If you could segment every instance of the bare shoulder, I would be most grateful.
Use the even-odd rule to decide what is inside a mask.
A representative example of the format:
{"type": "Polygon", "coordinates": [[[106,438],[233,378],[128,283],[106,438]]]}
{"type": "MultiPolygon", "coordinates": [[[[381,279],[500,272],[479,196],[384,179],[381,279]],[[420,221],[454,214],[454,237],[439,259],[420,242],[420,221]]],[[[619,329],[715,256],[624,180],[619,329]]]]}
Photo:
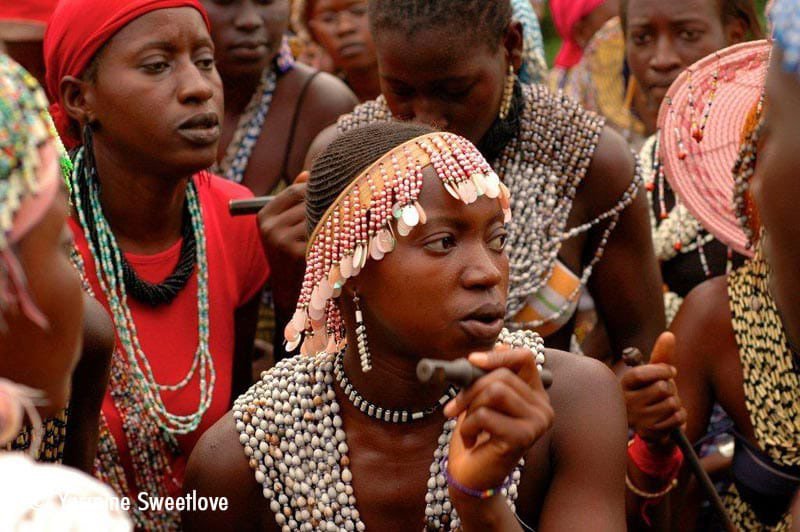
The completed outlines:
{"type": "Polygon", "coordinates": [[[553,372],[553,384],[549,390],[550,396],[556,415],[556,431],[579,429],[589,415],[599,412],[605,412],[610,416],[608,422],[613,422],[615,416],[624,418],[624,407],[620,385],[614,373],[604,364],[596,359],[556,350],[546,350],[547,366],[553,372]]]}
{"type": "Polygon", "coordinates": [[[602,212],[615,203],[630,185],[634,177],[635,157],[627,143],[621,135],[608,126],[605,126],[602,131],[590,165],[582,187],[577,194],[583,194],[587,197],[594,198],[602,212]]]}
{"type": "Polygon", "coordinates": [[[358,103],[356,96],[344,82],[331,74],[317,71],[305,65],[297,64],[294,69],[297,75],[302,78],[302,85],[308,84],[303,103],[305,116],[316,116],[309,111],[319,113],[332,123],[338,116],[350,112],[358,103]]]}
{"type": "Polygon", "coordinates": [[[340,134],[340,133],[335,124],[327,127],[320,132],[315,138],[310,145],[305,159],[304,168],[310,170],[315,160],[340,134]]]}
{"type": "Polygon", "coordinates": [[[195,492],[196,497],[225,498],[227,509],[203,512],[184,512],[183,517],[184,530],[249,531],[260,531],[272,529],[275,521],[269,518],[268,502],[262,497],[260,487],[255,480],[239,440],[232,413],[230,411],[201,436],[188,462],[184,484],[184,492],[189,493],[195,492]]]}

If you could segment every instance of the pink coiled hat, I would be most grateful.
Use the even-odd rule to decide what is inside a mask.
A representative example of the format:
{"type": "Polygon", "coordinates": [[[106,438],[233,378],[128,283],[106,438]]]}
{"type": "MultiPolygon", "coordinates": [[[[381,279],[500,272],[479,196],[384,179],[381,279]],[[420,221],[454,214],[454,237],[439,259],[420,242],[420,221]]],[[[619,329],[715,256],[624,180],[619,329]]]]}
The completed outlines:
{"type": "Polygon", "coordinates": [[[752,256],[753,250],[748,248],[748,239],[735,213],[734,204],[734,176],[733,169],[741,148],[742,132],[750,112],[762,97],[770,55],[771,46],[765,39],[735,45],[709,55],[688,68],[672,84],[661,107],[658,119],[660,135],[660,154],[666,178],[679,199],[710,234],[742,255],[752,256]]]}

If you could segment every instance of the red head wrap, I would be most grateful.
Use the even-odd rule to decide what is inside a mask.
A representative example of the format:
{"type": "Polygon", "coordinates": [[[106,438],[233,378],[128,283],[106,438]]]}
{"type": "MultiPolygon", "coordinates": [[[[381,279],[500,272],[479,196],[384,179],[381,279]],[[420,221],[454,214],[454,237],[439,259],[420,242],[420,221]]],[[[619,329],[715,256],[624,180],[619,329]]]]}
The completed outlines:
{"type": "Polygon", "coordinates": [[[579,21],[605,2],[605,0],[550,0],[550,9],[555,27],[563,41],[562,45],[555,60],[555,65],[564,68],[571,68],[581,60],[583,50],[573,38],[574,27],[579,21]]]}
{"type": "Polygon", "coordinates": [[[61,106],[59,90],[59,85],[62,79],[67,76],[80,77],[100,48],[125,26],[134,20],[150,12],[162,9],[185,7],[193,7],[201,13],[210,32],[210,24],[205,10],[198,0],[63,0],[58,4],[47,28],[44,39],[44,51],[46,71],[46,88],[51,101],[55,102],[50,110],[57,128],[65,144],[70,148],[80,144],[80,140],[69,135],[69,118],[61,106]]]}

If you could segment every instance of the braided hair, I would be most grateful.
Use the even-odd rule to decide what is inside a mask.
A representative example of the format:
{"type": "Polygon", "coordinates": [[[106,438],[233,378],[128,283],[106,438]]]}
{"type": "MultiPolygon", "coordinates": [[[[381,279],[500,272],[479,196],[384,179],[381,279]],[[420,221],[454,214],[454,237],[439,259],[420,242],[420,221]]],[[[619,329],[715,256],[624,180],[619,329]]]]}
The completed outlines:
{"type": "Polygon", "coordinates": [[[396,147],[415,138],[434,132],[430,127],[418,124],[397,122],[385,122],[354,129],[339,136],[318,156],[313,165],[307,187],[306,200],[306,211],[309,235],[310,235],[328,208],[349,184],[373,163],[396,147]]]}
{"type": "Polygon", "coordinates": [[[493,52],[499,47],[503,36],[512,20],[512,8],[510,0],[369,0],[369,16],[372,33],[379,39],[382,30],[400,30],[410,37],[417,32],[432,28],[446,28],[461,33],[465,27],[490,44],[493,52]]]}

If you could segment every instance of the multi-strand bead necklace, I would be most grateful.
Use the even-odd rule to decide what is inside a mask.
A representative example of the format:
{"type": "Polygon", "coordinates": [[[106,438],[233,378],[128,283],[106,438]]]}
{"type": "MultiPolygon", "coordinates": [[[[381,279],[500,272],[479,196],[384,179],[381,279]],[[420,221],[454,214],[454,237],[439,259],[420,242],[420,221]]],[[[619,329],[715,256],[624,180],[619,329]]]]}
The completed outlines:
{"type": "MultiPolygon", "coordinates": [[[[352,484],[348,443],[340,407],[336,399],[335,384],[344,382],[336,373],[342,354],[323,353],[313,357],[299,356],[279,362],[273,369],[263,374],[261,380],[235,402],[233,412],[240,443],[279,527],[285,532],[294,531],[333,530],[364,531],[366,527],[360,517],[352,484]]],[[[456,419],[448,419],[444,424],[431,464],[425,499],[424,530],[433,531],[459,530],[461,522],[449,498],[446,472],[442,470],[449,452],[449,442],[456,425],[456,419]]],[[[503,329],[497,343],[530,348],[540,368],[545,362],[544,343],[540,336],[528,331],[509,332],[503,329]]],[[[402,415],[367,402],[351,387],[347,397],[358,397],[360,404],[369,404],[366,409],[358,407],[361,412],[378,422],[403,423],[402,415]]],[[[522,459],[500,491],[514,512],[524,460],[522,459]]],[[[406,418],[406,424],[426,418],[441,408],[440,401],[415,419],[406,418]]]]}

